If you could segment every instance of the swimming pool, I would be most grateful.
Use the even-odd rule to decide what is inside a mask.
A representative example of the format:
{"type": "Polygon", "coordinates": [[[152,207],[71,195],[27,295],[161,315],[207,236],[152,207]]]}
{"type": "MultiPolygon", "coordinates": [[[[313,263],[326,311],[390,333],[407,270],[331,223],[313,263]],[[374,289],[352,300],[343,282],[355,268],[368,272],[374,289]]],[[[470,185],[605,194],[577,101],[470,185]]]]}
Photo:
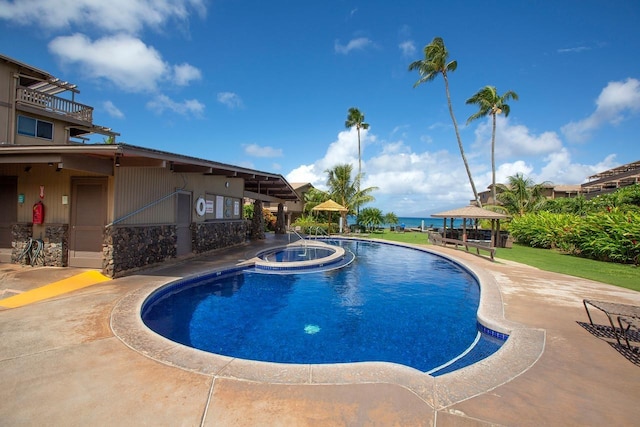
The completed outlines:
{"type": "MultiPolygon", "coordinates": [[[[210,352],[244,359],[301,364],[345,363],[363,361],[386,361],[410,366],[428,373],[466,352],[479,337],[476,316],[479,297],[479,284],[466,269],[442,257],[414,249],[385,244],[358,241],[340,243],[357,255],[352,265],[336,270],[303,274],[274,275],[237,269],[203,278],[178,282],[154,292],[142,306],[143,322],[154,331],[174,341],[210,352]]],[[[501,343],[482,337],[475,347],[482,350],[475,358],[484,357],[497,350],[501,343]]],[[[473,362],[473,357],[461,366],[473,362]]]]}

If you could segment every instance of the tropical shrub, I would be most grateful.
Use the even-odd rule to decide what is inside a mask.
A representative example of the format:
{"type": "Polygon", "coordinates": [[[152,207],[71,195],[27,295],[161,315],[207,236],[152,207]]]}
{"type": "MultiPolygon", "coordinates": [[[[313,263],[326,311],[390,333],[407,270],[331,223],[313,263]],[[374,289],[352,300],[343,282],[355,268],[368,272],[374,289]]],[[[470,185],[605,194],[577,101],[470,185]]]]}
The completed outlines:
{"type": "Polygon", "coordinates": [[[563,213],[555,213],[543,211],[524,215],[520,217],[514,217],[510,226],[511,235],[520,243],[533,247],[562,250],[562,251],[598,260],[623,263],[637,263],[640,255],[640,213],[633,211],[622,211],[618,209],[594,213],[583,216],[563,213]]]}
{"type": "Polygon", "coordinates": [[[625,212],[614,209],[610,212],[603,212],[587,215],[573,237],[573,241],[580,251],[580,255],[597,260],[624,263],[633,262],[637,264],[640,253],[640,213],[631,211],[625,212]]]}

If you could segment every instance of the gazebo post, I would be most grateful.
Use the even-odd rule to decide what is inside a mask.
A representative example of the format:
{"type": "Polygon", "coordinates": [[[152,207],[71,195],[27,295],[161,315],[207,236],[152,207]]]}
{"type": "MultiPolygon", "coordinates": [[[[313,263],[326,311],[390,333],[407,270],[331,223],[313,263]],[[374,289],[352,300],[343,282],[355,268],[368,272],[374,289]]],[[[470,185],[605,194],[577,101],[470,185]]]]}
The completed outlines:
{"type": "Polygon", "coordinates": [[[464,242],[468,241],[467,240],[466,218],[463,218],[463,230],[462,241],[464,242]]]}

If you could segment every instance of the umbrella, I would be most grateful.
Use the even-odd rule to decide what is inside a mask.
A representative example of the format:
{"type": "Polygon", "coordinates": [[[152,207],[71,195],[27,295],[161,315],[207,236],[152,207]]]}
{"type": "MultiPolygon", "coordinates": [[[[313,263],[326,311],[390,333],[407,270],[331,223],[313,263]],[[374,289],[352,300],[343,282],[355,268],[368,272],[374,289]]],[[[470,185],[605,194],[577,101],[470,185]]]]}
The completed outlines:
{"type": "Polygon", "coordinates": [[[320,204],[311,209],[314,211],[329,211],[329,217],[328,232],[330,235],[331,212],[347,212],[348,210],[347,208],[330,199],[320,204]]]}

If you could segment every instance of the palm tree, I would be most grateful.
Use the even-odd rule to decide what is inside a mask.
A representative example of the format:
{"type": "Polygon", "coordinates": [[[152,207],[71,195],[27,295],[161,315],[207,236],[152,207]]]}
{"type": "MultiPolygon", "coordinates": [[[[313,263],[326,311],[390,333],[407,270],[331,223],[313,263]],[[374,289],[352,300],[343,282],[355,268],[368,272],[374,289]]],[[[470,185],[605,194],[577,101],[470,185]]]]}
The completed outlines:
{"type": "Polygon", "coordinates": [[[488,115],[492,116],[491,160],[492,166],[492,195],[493,203],[496,203],[496,186],[495,149],[496,115],[503,113],[507,118],[510,112],[510,107],[506,102],[511,99],[518,100],[518,96],[515,92],[510,90],[500,96],[497,91],[496,87],[490,86],[485,86],[465,102],[468,104],[477,104],[480,110],[468,118],[467,125],[472,121],[488,115]]]}
{"type": "Polygon", "coordinates": [[[482,207],[471,173],[464,151],[458,128],[457,122],[454,115],[449,90],[448,77],[447,73],[455,71],[457,67],[457,60],[447,62],[449,54],[441,37],[435,37],[432,42],[424,47],[425,58],[412,62],[409,66],[409,71],[418,70],[421,78],[414,84],[414,88],[423,83],[432,81],[441,73],[445,83],[445,87],[449,111],[452,119],[459,148],[474,195],[477,206],[482,207]]]}
{"type": "Polygon", "coordinates": [[[523,174],[517,173],[516,175],[508,177],[508,185],[501,184],[497,184],[499,192],[497,195],[498,200],[502,203],[502,209],[511,214],[520,216],[526,213],[538,210],[543,206],[546,199],[543,192],[545,187],[550,183],[546,181],[537,185],[531,178],[525,178],[523,174]]]}
{"type": "Polygon", "coordinates": [[[369,231],[373,231],[382,224],[384,223],[384,217],[381,210],[373,207],[365,208],[360,212],[357,218],[357,223],[359,224],[366,225],[369,231]]]}
{"type": "Polygon", "coordinates": [[[393,226],[398,223],[398,219],[397,215],[393,212],[388,212],[390,213],[385,214],[384,218],[384,222],[390,225],[390,226],[394,225],[393,226]]]}
{"type": "MultiPolygon", "coordinates": [[[[345,127],[349,129],[355,126],[357,130],[358,140],[358,176],[361,176],[361,147],[360,128],[365,130],[369,128],[369,124],[364,122],[365,116],[357,108],[353,107],[348,110],[348,116],[345,122],[345,127]]],[[[357,210],[359,213],[359,206],[357,206],[357,210]]]]}
{"type": "Polygon", "coordinates": [[[327,184],[329,188],[329,194],[332,199],[348,209],[344,216],[356,214],[356,208],[363,204],[376,200],[371,194],[378,187],[369,187],[364,189],[360,189],[360,177],[357,175],[355,181],[352,181],[351,177],[353,166],[350,164],[341,164],[325,171],[328,175],[327,184]]]}

